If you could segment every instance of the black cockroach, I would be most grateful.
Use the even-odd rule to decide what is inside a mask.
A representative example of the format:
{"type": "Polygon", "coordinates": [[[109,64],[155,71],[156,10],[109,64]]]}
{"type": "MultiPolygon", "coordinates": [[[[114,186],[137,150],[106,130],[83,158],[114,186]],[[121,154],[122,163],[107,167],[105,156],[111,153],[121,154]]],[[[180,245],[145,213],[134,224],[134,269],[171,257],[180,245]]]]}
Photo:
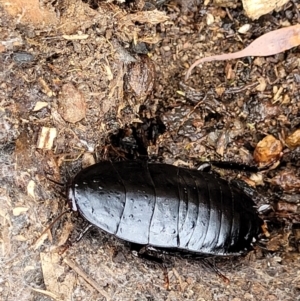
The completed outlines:
{"type": "Polygon", "coordinates": [[[250,249],[252,241],[262,232],[261,227],[263,223],[259,217],[252,199],[241,190],[228,182],[213,174],[207,172],[177,167],[171,165],[148,163],[140,161],[112,162],[104,161],[86,168],[79,172],[68,186],[67,191],[68,199],[74,211],[78,211],[89,222],[99,228],[123,240],[145,247],[152,247],[171,251],[188,252],[204,255],[238,255],[250,249]]]}

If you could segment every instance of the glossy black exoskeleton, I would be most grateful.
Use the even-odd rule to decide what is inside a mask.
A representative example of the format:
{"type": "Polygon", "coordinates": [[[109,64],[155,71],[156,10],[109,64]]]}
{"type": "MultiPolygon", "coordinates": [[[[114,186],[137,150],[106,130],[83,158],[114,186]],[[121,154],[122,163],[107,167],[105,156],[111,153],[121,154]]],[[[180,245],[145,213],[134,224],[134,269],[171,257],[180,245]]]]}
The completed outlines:
{"type": "Polygon", "coordinates": [[[262,222],[257,213],[254,202],[241,190],[213,174],[201,171],[177,167],[165,164],[155,164],[137,161],[111,163],[107,162],[101,162],[84,169],[78,173],[68,187],[68,199],[74,211],[78,211],[88,221],[99,228],[121,239],[143,246],[149,246],[159,249],[168,249],[172,251],[189,252],[206,255],[238,255],[250,249],[253,239],[257,237],[261,231],[262,222]]]}

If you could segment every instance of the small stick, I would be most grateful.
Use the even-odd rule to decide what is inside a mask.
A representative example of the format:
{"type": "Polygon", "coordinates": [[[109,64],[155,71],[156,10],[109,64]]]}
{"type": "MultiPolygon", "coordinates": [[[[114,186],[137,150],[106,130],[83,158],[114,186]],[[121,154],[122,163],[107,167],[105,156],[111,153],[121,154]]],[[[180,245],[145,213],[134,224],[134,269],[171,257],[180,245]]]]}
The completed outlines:
{"type": "Polygon", "coordinates": [[[44,295],[45,295],[57,301],[62,301],[62,299],[61,299],[55,294],[49,291],[35,288],[31,287],[30,287],[32,290],[44,295]]]}
{"type": "Polygon", "coordinates": [[[57,221],[65,214],[69,212],[71,212],[71,210],[69,209],[65,211],[58,215],[50,224],[40,235],[34,242],[32,245],[32,247],[34,247],[45,233],[50,230],[57,221]]]}
{"type": "Polygon", "coordinates": [[[69,259],[68,258],[64,258],[63,261],[88,283],[89,284],[98,291],[101,295],[105,297],[107,301],[110,301],[111,299],[108,294],[104,290],[100,288],[96,281],[95,281],[88,276],[85,272],[80,269],[81,268],[69,259]]]}

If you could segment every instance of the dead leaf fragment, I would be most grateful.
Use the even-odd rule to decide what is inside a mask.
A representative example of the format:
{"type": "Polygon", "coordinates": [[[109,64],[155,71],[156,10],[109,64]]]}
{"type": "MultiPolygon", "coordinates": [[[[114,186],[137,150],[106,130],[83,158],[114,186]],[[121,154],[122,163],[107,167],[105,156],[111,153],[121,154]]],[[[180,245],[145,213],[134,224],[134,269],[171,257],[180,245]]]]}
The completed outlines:
{"type": "Polygon", "coordinates": [[[72,123],[75,123],[83,119],[86,115],[86,102],[84,97],[82,93],[76,88],[71,84],[69,83],[70,84],[65,84],[62,88],[62,93],[59,99],[59,112],[65,121],[72,123]]]}
{"type": "Polygon", "coordinates": [[[288,243],[288,238],[290,234],[291,233],[287,233],[283,234],[279,234],[276,236],[270,239],[267,244],[267,250],[272,251],[277,251],[288,246],[289,242],[288,243]]]}
{"type": "Polygon", "coordinates": [[[51,150],[53,146],[54,140],[55,139],[57,135],[57,131],[56,128],[53,128],[43,127],[39,135],[37,144],[37,148],[51,150]]]}
{"type": "Polygon", "coordinates": [[[14,241],[24,242],[28,240],[27,239],[25,236],[21,235],[15,235],[13,238],[14,241]]]}
{"type": "Polygon", "coordinates": [[[287,137],[285,141],[286,145],[290,148],[295,148],[299,146],[300,146],[300,129],[297,130],[289,136],[287,137]]]}
{"type": "Polygon", "coordinates": [[[269,136],[264,137],[257,145],[254,151],[254,160],[258,163],[267,164],[277,160],[280,158],[282,150],[282,146],[281,142],[271,135],[267,135],[269,136]]]}
{"type": "Polygon", "coordinates": [[[297,213],[298,209],[298,205],[294,203],[290,203],[282,201],[279,201],[276,205],[277,212],[278,211],[282,211],[286,212],[297,213]]]}
{"type": "Polygon", "coordinates": [[[300,178],[296,176],[294,172],[292,171],[282,171],[273,178],[272,178],[270,182],[271,184],[280,186],[284,191],[289,192],[300,192],[300,178]]]}
{"type": "Polygon", "coordinates": [[[71,273],[67,274],[67,276],[62,277],[65,273],[65,268],[61,264],[61,260],[60,256],[56,253],[40,253],[41,262],[44,282],[46,287],[47,291],[51,293],[61,297],[62,300],[71,300],[71,295],[73,291],[76,281],[75,275],[71,273]]]}
{"type": "Polygon", "coordinates": [[[11,229],[9,223],[6,221],[2,222],[2,220],[0,220],[1,222],[1,245],[0,254],[5,257],[10,255],[12,247],[11,240],[11,229]]]}

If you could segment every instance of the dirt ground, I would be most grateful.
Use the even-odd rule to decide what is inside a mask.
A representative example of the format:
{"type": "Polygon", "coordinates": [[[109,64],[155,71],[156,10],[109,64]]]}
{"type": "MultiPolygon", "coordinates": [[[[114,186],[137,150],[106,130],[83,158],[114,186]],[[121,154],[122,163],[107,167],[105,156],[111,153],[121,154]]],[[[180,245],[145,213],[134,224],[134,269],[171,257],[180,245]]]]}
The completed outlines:
{"type": "Polygon", "coordinates": [[[211,2],[206,6],[200,1],[163,1],[119,3],[73,0],[52,1],[44,0],[0,0],[0,175],[1,179],[0,196],[1,253],[0,300],[191,300],[204,301],[276,300],[293,301],[300,300],[300,142],[289,143],[300,128],[300,47],[268,57],[247,57],[237,60],[206,63],[194,70],[189,80],[185,83],[184,76],[189,66],[198,58],[215,54],[238,51],[263,34],[282,27],[300,23],[300,4],[293,0],[282,8],[255,21],[246,18],[240,1],[232,8],[218,7],[211,2]],[[194,168],[202,161],[231,161],[254,166],[254,150],[259,142],[268,135],[274,136],[282,145],[276,168],[255,174],[233,170],[217,170],[225,179],[242,178],[255,185],[260,197],[257,202],[268,225],[269,237],[264,237],[248,255],[235,258],[210,259],[230,281],[229,283],[199,260],[165,256],[166,271],[159,265],[133,256],[128,245],[96,229],[90,230],[81,240],[62,252],[68,237],[75,238],[86,223],[78,216],[68,213],[47,230],[52,221],[67,208],[65,189],[58,183],[65,183],[84,167],[102,160],[144,159],[194,168]],[[240,33],[239,29],[245,25],[250,26],[246,32],[240,33]]]}

